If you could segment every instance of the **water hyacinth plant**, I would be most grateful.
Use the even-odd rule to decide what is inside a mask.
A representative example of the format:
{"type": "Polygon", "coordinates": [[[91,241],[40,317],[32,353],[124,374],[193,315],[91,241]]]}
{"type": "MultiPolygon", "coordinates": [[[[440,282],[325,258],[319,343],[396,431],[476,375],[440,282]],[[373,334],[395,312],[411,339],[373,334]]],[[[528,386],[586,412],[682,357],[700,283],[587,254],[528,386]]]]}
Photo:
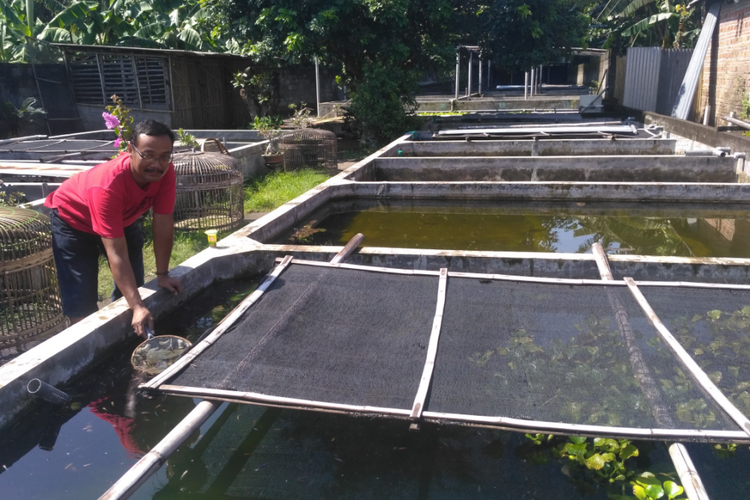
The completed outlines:
{"type": "Polygon", "coordinates": [[[106,107],[106,112],[102,113],[106,128],[114,131],[117,137],[113,145],[121,152],[127,150],[127,145],[132,129],[133,117],[128,116],[130,111],[124,104],[122,100],[115,94],[110,97],[114,104],[106,107]]]}

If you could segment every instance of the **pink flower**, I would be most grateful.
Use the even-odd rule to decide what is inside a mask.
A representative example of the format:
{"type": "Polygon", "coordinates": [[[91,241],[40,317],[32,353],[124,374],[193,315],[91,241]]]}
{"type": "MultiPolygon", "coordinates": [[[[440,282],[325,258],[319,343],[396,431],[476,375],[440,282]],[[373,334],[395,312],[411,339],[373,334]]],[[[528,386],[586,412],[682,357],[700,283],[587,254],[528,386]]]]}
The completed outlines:
{"type": "Polygon", "coordinates": [[[103,118],[107,129],[113,129],[119,126],[120,126],[120,124],[119,119],[115,116],[111,114],[105,112],[101,114],[103,118]]]}
{"type": "Polygon", "coordinates": [[[122,141],[123,140],[119,137],[115,140],[114,144],[115,148],[119,148],[122,141]]]}

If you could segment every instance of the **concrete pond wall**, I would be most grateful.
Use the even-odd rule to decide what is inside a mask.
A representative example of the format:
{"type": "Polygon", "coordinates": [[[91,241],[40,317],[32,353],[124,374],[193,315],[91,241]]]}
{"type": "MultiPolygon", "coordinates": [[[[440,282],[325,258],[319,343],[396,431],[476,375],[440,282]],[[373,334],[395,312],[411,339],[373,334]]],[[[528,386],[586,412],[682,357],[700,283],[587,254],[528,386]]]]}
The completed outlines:
{"type": "MultiPolygon", "coordinates": [[[[171,273],[182,280],[184,292],[178,297],[158,288],[154,280],[141,289],[144,301],[157,319],[178,307],[214,282],[249,275],[263,275],[272,268],[276,259],[287,254],[309,260],[329,261],[342,246],[271,245],[266,243],[276,235],[297,223],[329,200],[351,198],[461,199],[468,200],[582,200],[726,203],[750,204],[750,185],[731,182],[573,182],[569,181],[533,182],[458,181],[454,182],[367,182],[355,179],[372,170],[398,162],[415,169],[424,158],[386,158],[388,151],[410,148],[404,136],[366,159],[219,242],[216,248],[209,248],[180,264],[171,273]]],[[[124,300],[119,300],[6,364],[0,367],[0,427],[6,425],[36,403],[24,389],[29,380],[37,378],[56,386],[62,386],[92,369],[108,354],[132,337],[131,314],[124,300]]],[[[598,279],[597,265],[592,254],[568,254],[426,250],[366,247],[353,254],[347,263],[413,269],[439,269],[443,267],[458,271],[533,276],[598,279]]],[[[728,283],[747,283],[750,279],[750,259],[654,257],[621,255],[609,257],[615,278],[627,276],[645,280],[683,280],[728,283]]],[[[676,169],[691,165],[734,174],[734,158],[669,156],[657,158],[676,169]]],[[[499,158],[478,157],[462,160],[466,171],[487,167],[487,161],[549,161],[550,157],[499,158]]],[[[622,161],[609,156],[594,160],[574,156],[555,161],[577,164],[596,161],[608,163],[622,161]]],[[[261,145],[248,146],[248,158],[256,154],[261,145]]],[[[436,157],[425,160],[446,163],[451,159],[436,157]]],[[[620,169],[629,168],[627,163],[620,163],[620,169]]]]}

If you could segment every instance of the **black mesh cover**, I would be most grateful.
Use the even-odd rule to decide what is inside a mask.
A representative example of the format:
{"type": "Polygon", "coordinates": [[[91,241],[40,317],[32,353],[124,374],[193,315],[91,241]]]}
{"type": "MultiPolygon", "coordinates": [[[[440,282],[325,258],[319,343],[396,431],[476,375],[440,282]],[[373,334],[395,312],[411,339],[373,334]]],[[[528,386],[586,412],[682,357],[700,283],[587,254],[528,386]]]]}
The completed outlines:
{"type": "Polygon", "coordinates": [[[750,418],[750,290],[680,288],[641,286],[640,290],[647,299],[659,318],[724,394],[746,417],[750,418]]]}
{"type": "Polygon", "coordinates": [[[347,404],[410,409],[417,391],[425,359],[437,299],[438,277],[404,276],[373,272],[293,265],[282,273],[262,297],[236,324],[170,383],[175,385],[255,392],[277,396],[347,404]]]}
{"type": "MultiPolygon", "coordinates": [[[[626,286],[519,282],[449,276],[441,331],[432,381],[424,409],[431,412],[615,427],[738,431],[738,427],[701,389],[663,341],[626,286]]],[[[439,281],[437,276],[420,276],[294,264],[285,269],[257,303],[184,370],[169,381],[169,385],[256,393],[310,401],[411,410],[425,362],[435,311],[439,281]]],[[[661,318],[726,393],[747,415],[750,345],[746,332],[750,325],[750,292],[640,287],[661,318]]]]}
{"type": "Polygon", "coordinates": [[[660,339],[627,288],[621,286],[544,284],[455,278],[450,277],[440,343],[429,401],[425,410],[487,416],[501,416],[541,421],[637,428],[663,428],[736,430],[737,426],[703,394],[660,339]],[[627,346],[622,319],[630,326],[631,350],[627,346]],[[635,377],[634,366],[638,359],[648,370],[635,377]],[[650,383],[657,389],[650,399],[643,393],[650,383]],[[660,408],[663,414],[657,422],[655,415],[660,408]],[[620,310],[621,322],[614,315],[620,310]]]}

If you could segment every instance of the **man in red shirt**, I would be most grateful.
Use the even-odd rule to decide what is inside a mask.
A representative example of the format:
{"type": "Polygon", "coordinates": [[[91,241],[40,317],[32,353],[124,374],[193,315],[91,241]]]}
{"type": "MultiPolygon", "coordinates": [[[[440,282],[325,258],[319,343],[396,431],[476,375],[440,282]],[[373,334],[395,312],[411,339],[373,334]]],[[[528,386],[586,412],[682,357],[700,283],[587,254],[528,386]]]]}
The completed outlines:
{"type": "Polygon", "coordinates": [[[133,127],[127,151],[114,159],[71,177],[46,198],[45,205],[52,209],[50,216],[53,236],[53,250],[63,302],[63,313],[68,316],[73,324],[98,310],[98,261],[100,253],[106,256],[115,281],[114,300],[123,295],[133,312],[132,325],[138,335],[146,337],[145,326],[153,330],[153,318],[141,299],[138,289],[144,281],[141,227],[137,219],[153,207],[153,241],[159,286],[175,294],[182,292],[181,282],[168,274],[174,231],[173,211],[176,197],[176,178],[171,160],[175,134],[165,124],[152,120],[144,120],[133,127]]]}

